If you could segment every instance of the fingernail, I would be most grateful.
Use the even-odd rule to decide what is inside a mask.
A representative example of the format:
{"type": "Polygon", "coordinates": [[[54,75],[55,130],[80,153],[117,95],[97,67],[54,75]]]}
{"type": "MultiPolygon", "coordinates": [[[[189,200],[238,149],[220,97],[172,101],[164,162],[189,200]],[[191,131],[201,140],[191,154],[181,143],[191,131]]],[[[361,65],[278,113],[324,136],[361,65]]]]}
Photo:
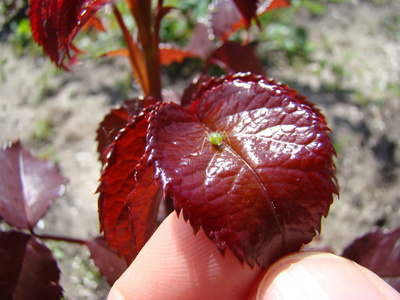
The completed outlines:
{"type": "Polygon", "coordinates": [[[125,300],[125,298],[120,294],[118,290],[112,288],[110,291],[109,295],[108,296],[107,300],[125,300]]]}
{"type": "Polygon", "coordinates": [[[273,265],[267,272],[261,282],[257,290],[256,299],[272,299],[277,300],[282,299],[289,300],[293,299],[300,300],[311,300],[315,299],[322,300],[327,299],[331,300],[354,299],[400,299],[400,295],[375,274],[351,261],[328,253],[304,252],[285,257],[273,265]]]}

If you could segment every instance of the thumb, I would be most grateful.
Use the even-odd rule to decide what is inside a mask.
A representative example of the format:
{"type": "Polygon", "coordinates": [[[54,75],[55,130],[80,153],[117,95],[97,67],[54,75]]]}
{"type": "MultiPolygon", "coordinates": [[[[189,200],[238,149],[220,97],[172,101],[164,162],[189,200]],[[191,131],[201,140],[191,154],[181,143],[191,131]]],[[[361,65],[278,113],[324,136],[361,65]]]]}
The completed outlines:
{"type": "Polygon", "coordinates": [[[316,299],[320,300],[325,299],[333,300],[338,299],[400,299],[400,294],[398,293],[383,280],[371,271],[349,260],[329,253],[313,252],[301,252],[295,254],[289,255],[283,258],[270,267],[262,278],[258,285],[254,288],[250,299],[271,299],[278,300],[282,299],[289,300],[294,299],[299,300],[304,299],[311,300],[316,299]]]}

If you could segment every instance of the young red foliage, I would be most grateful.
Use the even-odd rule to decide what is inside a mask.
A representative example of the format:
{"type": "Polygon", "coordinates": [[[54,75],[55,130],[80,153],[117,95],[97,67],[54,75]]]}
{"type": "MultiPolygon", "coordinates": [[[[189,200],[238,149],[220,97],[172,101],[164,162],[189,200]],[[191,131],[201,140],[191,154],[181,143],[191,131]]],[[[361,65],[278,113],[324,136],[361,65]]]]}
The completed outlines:
{"type": "Polygon", "coordinates": [[[211,24],[211,28],[213,33],[216,37],[224,42],[228,40],[229,36],[244,26],[249,27],[252,19],[256,19],[257,15],[261,15],[273,9],[275,9],[290,6],[289,0],[277,0],[255,1],[245,1],[239,0],[235,1],[229,0],[214,0],[209,7],[209,16],[211,24]]]}
{"type": "Polygon", "coordinates": [[[35,226],[41,218],[43,218],[55,199],[63,194],[67,180],[52,162],[39,159],[31,155],[18,141],[0,151],[0,209],[0,219],[11,226],[29,230],[30,234],[19,233],[13,230],[4,232],[4,226],[0,230],[0,299],[60,299],[62,295],[62,289],[58,283],[60,272],[50,250],[39,240],[48,240],[61,241],[88,246],[94,261],[105,279],[112,284],[126,268],[127,262],[121,259],[98,239],[94,241],[86,241],[74,238],[50,235],[38,235],[34,232],[35,226]]]}
{"type": "Polygon", "coordinates": [[[59,283],[59,270],[51,252],[47,247],[32,236],[17,232],[13,231],[9,232],[0,232],[0,248],[1,252],[0,259],[0,299],[43,299],[56,300],[61,299],[62,293],[62,289],[59,283]]]}
{"type": "Polygon", "coordinates": [[[395,230],[383,232],[380,229],[366,234],[356,239],[343,251],[342,256],[352,260],[369,269],[381,277],[389,284],[399,292],[400,292],[400,228],[395,229],[395,230]]]}
{"type": "MultiPolygon", "coordinates": [[[[218,65],[228,71],[250,71],[257,74],[265,74],[262,66],[247,45],[227,41],[231,34],[244,26],[248,28],[253,20],[259,25],[257,17],[269,10],[290,5],[290,0],[214,0],[210,6],[209,27],[199,23],[191,40],[185,50],[160,47],[159,34],[162,19],[172,8],[163,6],[163,1],[159,0],[152,14],[151,0],[126,0],[137,25],[137,39],[129,32],[116,5],[111,6],[125,38],[127,49],[111,51],[107,55],[123,55],[129,58],[134,75],[146,96],[154,96],[148,102],[133,100],[112,111],[101,124],[98,134],[99,150],[104,167],[99,188],[99,218],[107,242],[131,262],[151,235],[173,202],[176,211],[189,221],[196,233],[201,227],[208,237],[215,242],[222,254],[228,246],[242,263],[246,261],[251,266],[258,264],[265,267],[284,254],[297,250],[305,243],[309,242],[320,227],[321,217],[327,215],[333,194],[338,194],[332,157],[335,153],[327,133],[329,129],[321,112],[295,91],[266,77],[246,74],[229,75],[218,78],[203,76],[186,90],[181,100],[182,106],[171,103],[154,102],[161,99],[160,65],[194,56],[218,65]],[[167,205],[164,215],[158,211],[161,202],[167,205]],[[208,139],[213,133],[217,134],[218,140],[208,139]],[[222,42],[215,46],[214,35],[222,42]]],[[[101,21],[94,16],[98,9],[112,0],[30,0],[30,18],[34,39],[58,66],[67,69],[66,58],[75,61],[75,52],[79,52],[72,40],[86,23],[104,31],[101,21]]],[[[0,293],[16,289],[29,290],[50,281],[49,299],[59,296],[61,289],[58,285],[58,270],[47,248],[41,246],[35,238],[13,232],[0,234],[0,248],[8,253],[0,265],[8,267],[0,272],[1,283],[0,293]],[[42,273],[37,260],[48,267],[53,276],[42,273]],[[27,269],[37,271],[41,280],[28,275],[27,269]]],[[[387,234],[373,233],[354,242],[343,254],[370,268],[394,284],[398,283],[398,251],[399,230],[387,234]]],[[[45,197],[43,202],[34,200],[34,205],[25,205],[27,199],[20,191],[19,180],[3,189],[0,185],[0,196],[8,196],[18,189],[19,198],[17,202],[10,201],[11,197],[0,197],[6,201],[0,205],[0,217],[14,226],[31,229],[46,211],[51,200],[45,197]]],[[[125,262],[117,259],[104,245],[102,241],[74,241],[88,246],[108,281],[112,283],[125,268],[125,262]],[[109,269],[110,260],[116,262],[118,272],[109,269]]],[[[15,162],[15,157],[5,158],[15,162]]],[[[27,167],[37,165],[30,162],[27,167]]]]}
{"type": "MultiPolygon", "coordinates": [[[[288,2],[284,0],[274,0],[261,3],[254,1],[250,1],[214,0],[209,6],[209,10],[208,14],[209,22],[200,22],[196,23],[193,34],[186,48],[182,49],[170,46],[164,48],[162,44],[160,48],[161,65],[167,65],[174,61],[181,62],[186,58],[197,57],[207,62],[205,69],[209,68],[212,64],[216,65],[228,72],[250,72],[264,76],[265,72],[262,64],[254,54],[253,48],[246,43],[242,44],[228,40],[229,36],[233,33],[246,25],[248,27],[252,18],[256,18],[257,6],[260,10],[260,13],[264,13],[273,9],[288,6],[288,2]],[[250,13],[253,15],[251,18],[243,17],[250,13]],[[251,8],[254,4],[255,8],[251,8]]],[[[126,52],[118,52],[124,55],[126,52]]]]}
{"type": "Polygon", "coordinates": [[[22,229],[33,229],[37,223],[46,213],[54,200],[62,195],[65,190],[65,185],[68,181],[65,177],[61,175],[57,167],[51,162],[39,159],[31,155],[27,150],[22,147],[21,143],[18,141],[5,148],[0,151],[0,165],[2,166],[0,170],[0,217],[10,225],[22,229]]]}
{"type": "MultiPolygon", "coordinates": [[[[168,64],[174,61],[181,62],[184,58],[193,57],[199,57],[224,68],[230,72],[254,72],[258,74],[264,74],[260,63],[249,47],[226,41],[230,34],[244,26],[249,27],[252,18],[256,18],[258,8],[262,7],[263,12],[275,8],[281,7],[287,4],[287,0],[272,0],[265,2],[235,0],[235,6],[231,0],[215,1],[209,6],[215,8],[211,14],[211,27],[206,30],[196,31],[187,49],[168,48],[162,49],[160,45],[159,32],[162,18],[174,8],[163,6],[163,1],[159,0],[152,14],[151,0],[140,1],[134,0],[128,0],[127,3],[134,18],[137,26],[137,39],[133,38],[128,30],[116,5],[112,3],[112,10],[119,24],[128,48],[111,51],[104,56],[122,55],[128,57],[132,68],[133,75],[143,90],[145,96],[152,96],[159,100],[161,99],[161,83],[159,73],[160,64],[168,64]],[[208,33],[211,28],[220,39],[227,44],[220,45],[213,53],[210,39],[213,35],[208,33]],[[237,56],[241,57],[240,61],[250,61],[254,63],[244,63],[238,64],[237,56]],[[221,18],[217,17],[223,13],[225,22],[220,22],[221,18]],[[228,13],[234,9],[236,14],[228,13]],[[193,47],[201,43],[202,47],[193,47]],[[226,18],[227,14],[231,18],[226,18]],[[236,52],[236,56],[231,54],[236,52]]],[[[68,69],[68,65],[77,61],[76,53],[81,52],[72,42],[76,35],[87,23],[101,30],[105,30],[100,21],[95,15],[100,8],[112,0],[30,0],[30,19],[34,39],[57,66],[68,69]],[[71,60],[67,65],[65,61],[67,57],[71,60]]]]}
{"type": "Polygon", "coordinates": [[[109,114],[105,116],[103,120],[99,125],[97,132],[96,140],[98,141],[98,146],[97,150],[100,156],[99,158],[103,165],[106,163],[108,152],[109,154],[109,147],[114,141],[120,130],[124,128],[131,118],[133,116],[138,114],[143,108],[155,103],[155,100],[151,97],[147,97],[143,99],[137,98],[126,100],[120,105],[112,109],[109,114]]]}
{"type": "Polygon", "coordinates": [[[74,62],[76,56],[70,51],[80,52],[72,42],[77,33],[83,28],[83,26],[91,20],[99,9],[106,4],[110,0],[30,0],[30,9],[29,13],[32,31],[34,40],[42,47],[44,51],[57,66],[67,69],[69,68],[65,63],[65,58],[68,57],[74,62]]]}
{"type": "Polygon", "coordinates": [[[222,253],[229,247],[239,260],[252,266],[256,263],[265,267],[284,254],[299,250],[303,243],[308,243],[320,228],[321,216],[326,216],[332,201],[332,194],[338,192],[334,178],[334,168],[332,157],[335,152],[326,131],[329,130],[318,114],[291,90],[265,77],[239,74],[226,76],[214,80],[210,88],[203,90],[189,110],[173,104],[163,104],[152,112],[149,119],[149,144],[146,150],[149,154],[149,164],[155,164],[156,177],[162,186],[164,194],[173,198],[177,212],[183,210],[183,217],[189,220],[195,231],[202,227],[206,234],[215,242],[222,253]],[[202,147],[203,137],[210,132],[223,132],[227,137],[222,148],[202,147]]]}
{"type": "Polygon", "coordinates": [[[114,251],[110,250],[109,246],[104,239],[105,238],[101,236],[86,242],[86,244],[90,252],[90,256],[91,258],[99,269],[102,276],[107,283],[112,286],[115,282],[122,274],[126,269],[128,265],[126,261],[122,258],[114,251]]]}
{"type": "MultiPolygon", "coordinates": [[[[247,74],[236,74],[216,78],[204,79],[194,92],[191,106],[186,108],[172,103],[160,103],[141,118],[140,136],[146,140],[140,139],[141,151],[136,140],[124,140],[124,145],[135,144],[136,151],[118,150],[122,138],[117,138],[115,151],[123,151],[124,159],[113,158],[112,151],[108,161],[111,167],[122,163],[128,156],[135,161],[136,167],[128,167],[124,162],[125,174],[131,172],[137,175],[131,175],[137,180],[130,197],[127,190],[123,192],[124,200],[118,203],[129,203],[131,211],[137,206],[144,216],[137,222],[132,222],[132,241],[140,234],[144,242],[155,228],[157,205],[161,202],[157,196],[154,180],[161,186],[165,199],[172,199],[177,212],[182,211],[184,218],[189,221],[196,233],[201,227],[223,254],[228,246],[241,262],[245,261],[251,266],[258,264],[265,267],[281,256],[300,249],[303,243],[308,243],[320,228],[321,216],[327,215],[333,194],[338,192],[334,175],[334,167],[332,157],[335,153],[327,133],[328,129],[321,113],[293,90],[266,77],[247,74]],[[224,133],[224,141],[216,147],[203,140],[211,132],[224,133]],[[142,185],[151,187],[149,195],[143,193],[142,185]],[[139,152],[143,158],[136,164],[139,152]],[[153,214],[148,218],[149,210],[153,210],[153,214]],[[141,196],[132,198],[136,193],[141,196]]],[[[109,180],[122,180],[121,174],[108,172],[106,167],[102,180],[102,185],[109,180]]],[[[136,138],[138,129],[129,125],[124,132],[124,136],[131,134],[136,138]]],[[[102,215],[102,225],[111,221],[102,215]]],[[[104,214],[110,210],[101,206],[100,212],[104,214]]],[[[121,226],[112,221],[112,230],[121,226]]],[[[132,242],[132,249],[136,251],[140,248],[132,242]]],[[[107,197],[114,202],[111,192],[107,197]]]]}
{"type": "Polygon", "coordinates": [[[158,208],[148,203],[154,198],[157,202],[158,189],[153,180],[149,182],[148,177],[152,178],[151,172],[143,171],[143,181],[137,182],[137,167],[144,153],[146,142],[148,110],[144,110],[139,114],[133,117],[123,130],[120,132],[111,146],[111,150],[107,157],[107,162],[103,171],[101,179],[101,183],[97,191],[100,193],[99,202],[99,216],[101,227],[106,240],[114,250],[116,248],[120,255],[126,257],[130,262],[134,259],[138,252],[156,228],[158,208]],[[132,204],[135,199],[137,201],[132,204]]]}
{"type": "MultiPolygon", "coordinates": [[[[254,18],[259,26],[259,22],[256,15],[260,15],[272,9],[290,6],[290,0],[250,0],[252,1],[246,0],[233,0],[240,11],[243,17],[242,21],[247,28],[250,26],[252,18],[253,20],[254,18]]],[[[234,27],[238,27],[237,25],[234,27]]]]}
{"type": "Polygon", "coordinates": [[[233,0],[240,11],[243,17],[244,22],[247,29],[250,25],[253,18],[257,21],[257,13],[256,15],[257,9],[257,4],[258,0],[233,0]]]}

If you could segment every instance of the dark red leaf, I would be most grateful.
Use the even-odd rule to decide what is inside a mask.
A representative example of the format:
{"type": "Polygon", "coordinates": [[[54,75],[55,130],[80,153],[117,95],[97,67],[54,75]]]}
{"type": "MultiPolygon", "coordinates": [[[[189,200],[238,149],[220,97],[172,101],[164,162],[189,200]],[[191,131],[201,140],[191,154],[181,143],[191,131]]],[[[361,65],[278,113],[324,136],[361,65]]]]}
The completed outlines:
{"type": "MultiPolygon", "coordinates": [[[[146,178],[153,175],[143,170],[144,180],[138,184],[135,194],[131,194],[137,184],[136,177],[136,168],[142,168],[140,164],[140,160],[143,156],[146,144],[147,124],[147,117],[148,111],[144,111],[133,118],[119,134],[111,146],[111,151],[108,156],[107,162],[101,178],[101,183],[98,189],[100,193],[99,202],[99,214],[101,229],[104,233],[106,241],[109,243],[112,249],[116,249],[121,256],[126,257],[129,261],[133,260],[142,245],[141,239],[143,232],[136,233],[136,227],[140,227],[142,222],[153,222],[152,215],[154,211],[145,211],[152,208],[151,203],[157,190],[154,191],[154,187],[150,186],[146,178]],[[130,208],[127,200],[129,195],[138,201],[133,208],[130,208]],[[141,207],[141,212],[142,216],[138,217],[135,207],[141,207]],[[149,187],[148,191],[144,188],[149,187]]],[[[153,228],[153,224],[149,224],[149,227],[153,228]]],[[[155,186],[153,179],[153,186],[155,186]]]]}
{"type": "MultiPolygon", "coordinates": [[[[228,78],[234,78],[235,76],[239,76],[244,80],[253,80],[254,77],[259,79],[263,77],[253,75],[248,73],[249,74],[242,74],[223,76],[218,78],[214,77],[205,77],[201,78],[199,83],[197,83],[197,90],[196,88],[192,95],[193,99],[194,100],[203,96],[202,95],[215,87],[219,85],[228,78]]],[[[315,104],[307,100],[305,96],[298,94],[296,90],[292,89],[286,85],[282,83],[277,84],[291,96],[295,98],[298,103],[303,103],[311,108],[318,117],[322,123],[326,124],[326,121],[319,108],[315,107],[315,104]]]]}
{"type": "Polygon", "coordinates": [[[383,232],[378,230],[368,233],[353,241],[343,252],[342,256],[352,260],[371,270],[384,279],[389,284],[399,292],[400,292],[400,227],[395,230],[383,232]]]}
{"type": "Polygon", "coordinates": [[[270,10],[290,6],[290,0],[250,0],[252,1],[246,0],[233,0],[242,14],[244,23],[247,28],[249,27],[252,19],[254,18],[257,23],[258,23],[257,15],[260,15],[270,10]]]}
{"type": "Polygon", "coordinates": [[[143,108],[155,103],[154,102],[154,98],[148,97],[144,99],[137,98],[133,99],[124,101],[122,105],[117,106],[116,108],[112,109],[108,115],[106,115],[102,122],[101,122],[97,131],[97,135],[96,139],[98,142],[98,146],[97,150],[99,154],[100,161],[104,164],[106,161],[109,150],[109,147],[113,142],[115,138],[118,134],[120,130],[124,128],[132,116],[138,114],[143,108]]]}
{"type": "Polygon", "coordinates": [[[265,73],[262,63],[260,61],[254,54],[253,48],[249,45],[244,46],[238,43],[230,41],[227,41],[214,51],[210,60],[213,63],[217,65],[222,68],[228,72],[250,72],[254,74],[264,75],[265,73]]]}
{"type": "MultiPolygon", "coordinates": [[[[134,190],[127,196],[127,202],[130,214],[129,219],[133,234],[134,249],[138,253],[157,228],[158,222],[159,208],[161,200],[161,195],[159,186],[156,183],[154,179],[154,167],[147,168],[146,163],[146,158],[143,158],[141,164],[138,165],[136,169],[137,184],[134,190]]],[[[165,215],[160,217],[165,219],[165,215]]]]}
{"type": "Polygon", "coordinates": [[[57,19],[52,16],[52,11],[57,11],[57,1],[50,2],[45,0],[30,0],[30,9],[29,14],[31,27],[34,40],[38,43],[38,45],[43,47],[44,52],[49,56],[51,60],[57,63],[59,58],[58,51],[58,47],[57,30],[58,24],[56,23],[57,19]]]}
{"type": "Polygon", "coordinates": [[[247,29],[250,25],[253,18],[257,20],[257,16],[256,14],[257,8],[257,4],[258,0],[233,0],[243,17],[244,22],[247,29]]]}
{"type": "Polygon", "coordinates": [[[110,249],[107,243],[105,242],[104,237],[98,237],[92,241],[86,243],[89,249],[91,258],[93,259],[94,263],[98,268],[102,276],[111,287],[114,283],[122,274],[127,268],[128,265],[126,261],[118,256],[118,254],[110,249]]]}
{"type": "Polygon", "coordinates": [[[62,295],[62,289],[59,283],[59,270],[50,250],[46,246],[30,236],[22,233],[12,232],[0,232],[0,299],[50,299],[60,299],[62,295]]]}
{"type": "Polygon", "coordinates": [[[25,229],[32,229],[36,224],[45,214],[55,199],[63,194],[65,190],[65,185],[68,180],[62,176],[52,162],[37,159],[21,146],[19,141],[12,144],[11,146],[0,151],[0,190],[0,217],[9,224],[15,227],[25,229]]]}
{"type": "Polygon", "coordinates": [[[327,215],[333,194],[338,192],[334,175],[333,156],[335,152],[327,133],[328,128],[316,110],[305,102],[292,90],[265,77],[245,74],[223,76],[203,85],[202,91],[189,110],[174,104],[162,104],[150,113],[148,143],[149,164],[154,165],[156,178],[162,186],[165,198],[171,197],[178,212],[183,211],[184,219],[189,220],[195,232],[201,227],[223,254],[228,246],[241,262],[245,261],[251,266],[258,264],[266,267],[282,255],[299,250],[302,245],[309,242],[320,228],[321,217],[327,215]],[[217,132],[222,141],[209,135],[217,132]]]}
{"type": "Polygon", "coordinates": [[[290,0],[274,0],[252,1],[213,0],[209,7],[209,13],[208,13],[211,23],[211,27],[214,35],[223,41],[227,40],[231,34],[244,27],[244,26],[249,27],[252,18],[254,18],[276,8],[288,7],[290,4],[290,0]],[[256,7],[254,7],[254,2],[256,2],[256,7]]]}
{"type": "Polygon", "coordinates": [[[232,0],[214,0],[209,6],[209,10],[208,14],[211,22],[211,26],[213,34],[219,39],[225,42],[231,34],[240,28],[244,27],[243,17],[239,10],[235,4],[232,0]]]}
{"type": "Polygon", "coordinates": [[[188,43],[186,50],[196,55],[204,60],[209,56],[213,49],[213,43],[211,38],[210,37],[209,29],[208,28],[205,24],[201,22],[197,22],[195,26],[193,34],[189,42],[188,43]]]}
{"type": "Polygon", "coordinates": [[[76,52],[76,48],[72,42],[76,35],[95,15],[100,8],[110,1],[108,0],[30,0],[30,9],[29,14],[34,40],[42,47],[44,51],[57,66],[68,69],[64,61],[66,57],[70,58],[72,62],[75,61],[75,54],[70,52],[76,52]]]}

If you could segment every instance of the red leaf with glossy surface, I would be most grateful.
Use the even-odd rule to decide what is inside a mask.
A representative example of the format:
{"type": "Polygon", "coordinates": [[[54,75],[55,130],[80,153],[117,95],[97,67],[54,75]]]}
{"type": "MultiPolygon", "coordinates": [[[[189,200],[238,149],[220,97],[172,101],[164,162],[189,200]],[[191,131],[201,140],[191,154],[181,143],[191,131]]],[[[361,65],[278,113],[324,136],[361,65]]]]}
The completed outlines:
{"type": "Polygon", "coordinates": [[[12,232],[0,232],[0,299],[47,299],[51,300],[60,299],[62,295],[62,289],[59,283],[59,270],[50,250],[46,246],[30,236],[22,233],[12,232]]]}
{"type": "MultiPolygon", "coordinates": [[[[161,201],[161,196],[160,189],[154,180],[154,168],[146,168],[145,159],[136,167],[136,174],[138,181],[134,190],[128,195],[127,202],[130,212],[129,219],[131,228],[132,226],[134,249],[138,253],[155,231],[158,225],[159,208],[161,201]]],[[[164,219],[167,215],[162,215],[160,219],[164,219]]]]}
{"type": "Polygon", "coordinates": [[[159,191],[153,180],[149,183],[147,177],[153,178],[151,171],[147,172],[147,169],[141,171],[144,179],[137,185],[136,168],[142,168],[139,164],[144,152],[146,144],[147,124],[147,117],[148,111],[144,111],[133,118],[119,134],[111,146],[111,151],[108,157],[107,162],[101,178],[101,183],[98,189],[100,193],[99,202],[99,214],[101,229],[104,233],[106,241],[109,243],[112,249],[116,249],[121,256],[126,257],[130,262],[134,259],[140,249],[143,245],[143,236],[148,236],[144,231],[136,232],[139,227],[143,226],[147,228],[154,228],[154,223],[154,214],[157,215],[157,209],[154,213],[151,203],[158,200],[153,196],[159,191]],[[137,201],[134,205],[134,207],[130,207],[130,201],[128,201],[128,197],[137,201]],[[141,208],[138,214],[136,208],[141,208]],[[135,192],[131,194],[135,187],[135,192]]]}
{"type": "Polygon", "coordinates": [[[395,230],[383,232],[378,230],[368,233],[353,241],[343,252],[342,256],[352,260],[371,270],[384,279],[389,284],[399,292],[400,292],[400,228],[395,229],[395,230]]]}
{"type": "Polygon", "coordinates": [[[282,255],[299,250],[302,245],[309,242],[320,228],[321,216],[327,216],[333,193],[338,193],[334,173],[333,156],[335,152],[327,133],[328,129],[319,112],[296,95],[295,91],[265,77],[246,74],[236,74],[212,80],[205,84],[199,96],[189,110],[177,105],[164,103],[151,112],[149,119],[148,149],[149,164],[154,165],[156,178],[162,186],[165,198],[171,197],[178,212],[183,211],[184,219],[189,220],[195,232],[201,227],[223,254],[228,246],[241,262],[245,261],[251,266],[258,264],[266,267],[282,255]],[[215,132],[219,134],[220,140],[209,135],[215,132]]]}
{"type": "Polygon", "coordinates": [[[127,268],[128,265],[125,259],[120,258],[116,252],[111,250],[106,242],[105,243],[104,237],[98,237],[95,239],[86,243],[86,244],[90,252],[90,256],[94,263],[98,268],[102,276],[107,283],[112,286],[116,280],[120,277],[127,268]]]}
{"type": "Polygon", "coordinates": [[[47,3],[49,1],[41,0],[30,0],[30,9],[29,14],[31,27],[34,40],[38,43],[38,45],[43,47],[43,51],[49,56],[52,61],[58,62],[58,50],[57,43],[58,45],[57,34],[57,24],[53,17],[51,12],[57,10],[57,1],[54,1],[47,3]]]}
{"type": "Polygon", "coordinates": [[[99,159],[103,164],[106,162],[109,151],[109,147],[114,141],[120,130],[124,128],[132,116],[138,114],[143,108],[152,105],[156,101],[151,97],[146,97],[145,99],[141,99],[137,98],[125,101],[120,105],[111,110],[109,114],[105,116],[102,122],[101,122],[97,131],[97,135],[96,139],[98,142],[98,146],[97,150],[99,154],[99,159]]]}
{"type": "Polygon", "coordinates": [[[71,58],[71,61],[75,61],[74,55],[71,51],[76,52],[76,48],[72,42],[76,35],[95,15],[100,8],[106,4],[110,0],[30,0],[30,7],[29,14],[33,36],[34,40],[42,47],[44,51],[57,66],[68,69],[64,61],[66,57],[71,58]]]}
{"type": "Polygon", "coordinates": [[[25,149],[21,145],[19,141],[0,151],[0,165],[2,166],[0,170],[0,217],[9,224],[15,227],[23,229],[32,229],[36,224],[45,214],[55,199],[63,194],[65,190],[65,185],[68,180],[59,173],[59,171],[52,162],[41,160],[34,157],[25,149]]]}

